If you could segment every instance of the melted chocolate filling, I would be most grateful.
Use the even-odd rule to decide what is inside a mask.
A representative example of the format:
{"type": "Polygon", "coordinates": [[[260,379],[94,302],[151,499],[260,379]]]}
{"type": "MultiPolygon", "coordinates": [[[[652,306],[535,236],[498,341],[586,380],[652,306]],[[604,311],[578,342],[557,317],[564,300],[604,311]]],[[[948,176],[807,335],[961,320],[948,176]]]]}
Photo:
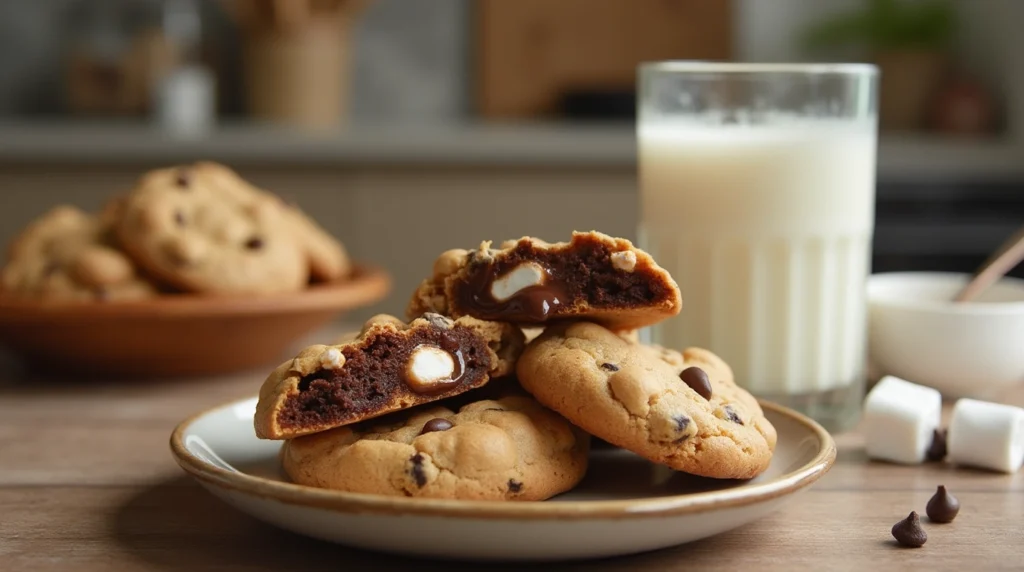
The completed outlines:
{"type": "Polygon", "coordinates": [[[550,318],[571,312],[574,307],[584,304],[596,309],[618,309],[655,305],[670,298],[670,290],[664,281],[639,267],[632,272],[623,272],[615,269],[610,262],[611,250],[598,240],[581,240],[570,248],[557,253],[536,249],[525,243],[519,244],[496,260],[488,262],[471,261],[467,279],[454,285],[455,302],[461,312],[482,319],[513,321],[523,323],[541,323],[550,318]],[[547,279],[544,284],[525,288],[507,300],[498,303],[491,295],[491,286],[494,280],[511,271],[524,262],[535,262],[547,270],[547,279]]]}
{"type": "Polygon", "coordinates": [[[284,428],[301,428],[310,426],[337,425],[354,419],[383,413],[382,408],[396,396],[409,395],[421,402],[454,395],[481,385],[492,366],[486,343],[473,329],[458,325],[451,329],[423,328],[407,333],[383,333],[367,340],[359,347],[349,347],[343,350],[346,361],[342,368],[335,370],[321,370],[300,379],[299,393],[286,401],[279,416],[279,423],[284,428]],[[404,381],[404,373],[412,351],[421,344],[433,345],[451,353],[461,351],[466,366],[458,383],[447,387],[445,391],[432,395],[427,399],[411,391],[404,381]]]}

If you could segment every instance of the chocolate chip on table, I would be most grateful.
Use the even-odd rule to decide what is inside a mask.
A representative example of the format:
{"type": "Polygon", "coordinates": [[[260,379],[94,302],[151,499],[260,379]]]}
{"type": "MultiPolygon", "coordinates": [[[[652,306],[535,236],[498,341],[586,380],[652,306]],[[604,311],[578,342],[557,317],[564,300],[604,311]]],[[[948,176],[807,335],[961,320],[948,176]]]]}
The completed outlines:
{"type": "Polygon", "coordinates": [[[508,488],[511,493],[519,493],[523,487],[523,483],[517,481],[513,479],[509,479],[508,484],[508,488]]]}
{"type": "Polygon", "coordinates": [[[891,532],[893,536],[900,545],[910,547],[921,547],[927,542],[927,534],[921,525],[918,514],[913,510],[907,518],[898,522],[892,527],[891,532]]]}
{"type": "Polygon", "coordinates": [[[410,458],[412,464],[411,473],[416,483],[419,487],[423,487],[427,483],[427,478],[423,466],[424,459],[421,453],[417,453],[410,458]]]}
{"type": "Polygon", "coordinates": [[[712,388],[708,376],[704,370],[696,366],[692,366],[684,370],[680,373],[680,379],[707,401],[712,397],[712,388]]]}
{"type": "Polygon", "coordinates": [[[253,237],[245,242],[245,247],[250,250],[257,250],[263,247],[263,240],[258,237],[253,237]]]}
{"type": "Polygon", "coordinates": [[[933,437],[930,445],[926,453],[926,457],[928,461],[941,461],[947,456],[947,431],[944,429],[935,429],[933,432],[933,437]]]}
{"type": "Polygon", "coordinates": [[[616,365],[611,363],[601,363],[600,367],[605,370],[613,372],[618,371],[619,371],[620,368],[616,365]]]}
{"type": "Polygon", "coordinates": [[[939,485],[936,492],[927,503],[926,508],[926,513],[931,521],[939,523],[950,523],[957,515],[961,506],[958,499],[949,493],[944,485],[939,485]]]}
{"type": "Polygon", "coordinates": [[[425,423],[420,433],[420,435],[432,432],[445,431],[452,428],[453,424],[449,420],[442,418],[433,418],[425,423]]]}

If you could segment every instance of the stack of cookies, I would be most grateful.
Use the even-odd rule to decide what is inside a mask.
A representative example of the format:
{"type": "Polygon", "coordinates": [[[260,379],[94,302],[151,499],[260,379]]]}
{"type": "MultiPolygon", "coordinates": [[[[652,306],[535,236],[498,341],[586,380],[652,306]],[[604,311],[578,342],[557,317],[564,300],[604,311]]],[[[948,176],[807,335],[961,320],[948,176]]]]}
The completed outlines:
{"type": "Polygon", "coordinates": [[[350,273],[350,264],[345,248],[299,209],[268,192],[251,185],[232,170],[218,163],[202,162],[197,164],[154,170],[143,175],[130,192],[115,197],[96,215],[71,206],[59,205],[28,225],[8,248],[7,262],[0,273],[0,294],[24,299],[102,301],[147,299],[164,294],[181,293],[216,295],[241,295],[295,292],[314,282],[340,280],[350,273]]]}
{"type": "Polygon", "coordinates": [[[638,343],[635,330],[679,314],[682,299],[674,279],[649,256],[626,240],[593,232],[574,233],[570,242],[551,244],[528,237],[493,248],[486,241],[478,249],[445,251],[413,295],[404,320],[386,314],[372,318],[360,330],[329,345],[313,345],[276,369],[262,385],[254,421],[258,438],[282,440],[283,469],[298,484],[354,492],[432,498],[504,500],[543,500],[576,487],[585,475],[592,436],[679,471],[714,478],[748,479],[768,468],[777,436],[754,397],[736,385],[729,366],[708,350],[691,348],[680,351],[638,343]]]}

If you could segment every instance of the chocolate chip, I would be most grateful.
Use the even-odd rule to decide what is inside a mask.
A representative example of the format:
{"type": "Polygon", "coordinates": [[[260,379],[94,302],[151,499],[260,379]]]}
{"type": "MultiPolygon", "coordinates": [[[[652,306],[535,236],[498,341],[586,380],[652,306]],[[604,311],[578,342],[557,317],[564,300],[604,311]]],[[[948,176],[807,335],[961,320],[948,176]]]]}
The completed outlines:
{"type": "Polygon", "coordinates": [[[174,215],[174,219],[178,227],[184,227],[186,223],[184,215],[181,211],[176,211],[174,215]]]}
{"type": "Polygon", "coordinates": [[[920,520],[918,514],[912,511],[907,518],[898,522],[892,527],[891,532],[893,536],[899,544],[909,547],[921,547],[927,542],[927,534],[921,526],[920,520]]]}
{"type": "Polygon", "coordinates": [[[517,481],[513,479],[509,479],[508,484],[508,488],[511,493],[519,493],[523,487],[523,483],[517,481]]]}
{"type": "Polygon", "coordinates": [[[940,485],[935,493],[928,502],[926,506],[926,513],[931,521],[942,523],[950,523],[957,515],[960,508],[960,504],[957,498],[949,494],[945,486],[940,485]]]}
{"type": "Polygon", "coordinates": [[[930,445],[926,453],[926,457],[928,461],[941,461],[947,456],[947,433],[945,429],[935,429],[933,432],[933,437],[930,445]]]}
{"type": "Polygon", "coordinates": [[[445,431],[452,428],[453,424],[449,420],[442,418],[435,418],[426,422],[423,426],[420,435],[432,432],[445,431]]]}
{"type": "Polygon", "coordinates": [[[612,372],[619,371],[620,368],[616,365],[611,363],[602,363],[600,366],[601,368],[612,372]]]}
{"type": "Polygon", "coordinates": [[[187,169],[178,169],[175,179],[175,184],[180,187],[184,188],[188,188],[190,186],[192,179],[192,174],[191,170],[187,169]]]}
{"type": "Polygon", "coordinates": [[[712,387],[705,371],[698,367],[694,366],[684,369],[680,374],[681,380],[706,400],[710,400],[712,393],[712,387]]]}
{"type": "Polygon", "coordinates": [[[264,244],[263,240],[258,237],[253,237],[245,242],[245,247],[250,250],[257,250],[262,248],[264,244]]]}
{"type": "MultiPolygon", "coordinates": [[[[690,418],[684,415],[677,415],[672,418],[672,420],[676,425],[676,431],[683,434],[687,429],[691,422],[690,418]]],[[[685,433],[683,436],[673,442],[678,444],[688,439],[690,435],[685,433]]]]}
{"type": "Polygon", "coordinates": [[[424,459],[421,453],[417,453],[410,459],[412,463],[411,473],[416,483],[419,487],[423,487],[427,483],[427,478],[423,466],[424,459]]]}
{"type": "Polygon", "coordinates": [[[677,424],[677,430],[681,432],[686,430],[691,421],[689,418],[683,415],[678,415],[673,417],[673,421],[677,424]]]}
{"type": "Polygon", "coordinates": [[[732,422],[742,425],[744,425],[744,423],[735,410],[729,405],[725,405],[724,410],[727,419],[732,422]]]}

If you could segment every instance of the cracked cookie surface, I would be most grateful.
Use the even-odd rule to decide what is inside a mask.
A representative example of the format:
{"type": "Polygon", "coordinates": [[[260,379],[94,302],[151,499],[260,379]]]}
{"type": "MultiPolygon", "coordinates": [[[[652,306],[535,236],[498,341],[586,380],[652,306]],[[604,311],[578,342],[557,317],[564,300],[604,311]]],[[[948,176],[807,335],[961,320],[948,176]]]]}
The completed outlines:
{"type": "Polygon", "coordinates": [[[589,436],[527,396],[508,396],[497,399],[472,402],[455,412],[443,406],[424,406],[379,419],[285,441],[282,451],[282,460],[286,473],[299,484],[351,492],[445,499],[534,501],[546,499],[573,488],[586,473],[589,436]]]}
{"type": "Polygon", "coordinates": [[[737,385],[727,364],[712,352],[694,347],[681,352],[636,343],[589,321],[553,325],[527,347],[516,366],[520,384],[539,401],[598,438],[680,471],[712,478],[752,478],[767,469],[776,443],[776,433],[753,396],[737,385]]]}

